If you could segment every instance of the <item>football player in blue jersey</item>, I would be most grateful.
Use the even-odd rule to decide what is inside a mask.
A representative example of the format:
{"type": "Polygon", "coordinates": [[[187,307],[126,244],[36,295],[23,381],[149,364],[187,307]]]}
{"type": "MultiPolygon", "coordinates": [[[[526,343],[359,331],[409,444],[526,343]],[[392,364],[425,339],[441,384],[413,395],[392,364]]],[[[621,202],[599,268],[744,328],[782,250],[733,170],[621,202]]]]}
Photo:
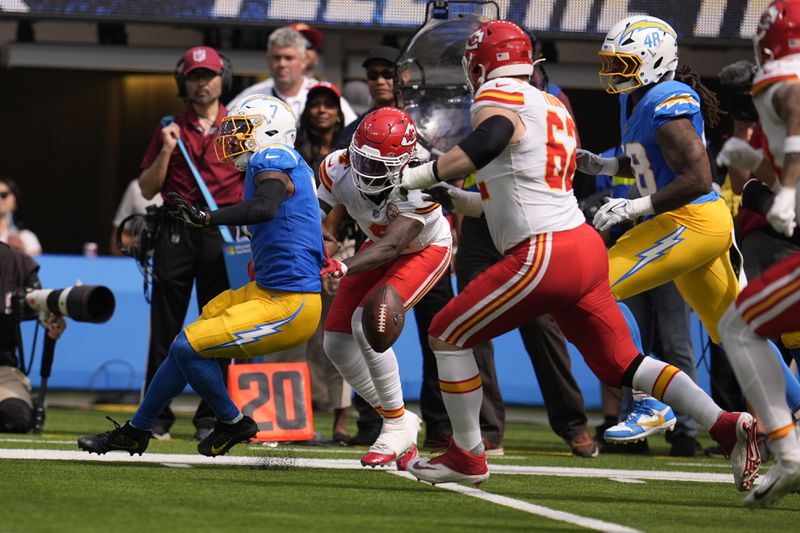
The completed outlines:
{"type": "MultiPolygon", "coordinates": [[[[641,197],[633,199],[611,198],[595,214],[593,224],[601,232],[618,223],[642,217],[648,218],[624,234],[609,251],[611,289],[616,298],[624,299],[672,280],[703,323],[713,342],[720,343],[717,322],[738,293],[738,282],[728,255],[733,235],[733,222],[726,204],[712,188],[711,168],[706,148],[704,129],[706,123],[713,127],[719,119],[718,99],[686,65],[678,69],[677,34],[664,20],[648,16],[633,16],[619,21],[608,31],[599,53],[601,62],[600,79],[606,93],[620,95],[620,122],[624,155],[620,157],[602,157],[580,149],[576,161],[579,170],[586,173],[634,177],[641,197]]],[[[648,433],[668,429],[668,421],[661,414],[666,405],[649,397],[635,404],[633,414],[625,422],[606,431],[605,439],[623,442],[638,440],[648,433]]],[[[743,412],[737,421],[737,431],[750,442],[755,440],[755,420],[743,412]]]]}
{"type": "Polygon", "coordinates": [[[240,203],[213,211],[193,205],[177,194],[168,194],[168,201],[174,205],[171,215],[192,227],[215,225],[249,225],[255,280],[238,289],[225,291],[210,301],[203,309],[200,317],[177,336],[133,417],[122,426],[108,432],[80,437],[77,445],[86,451],[101,454],[115,450],[141,454],[147,447],[153,422],[167,401],[181,393],[188,384],[209,403],[216,416],[214,431],[198,445],[198,452],[207,456],[223,455],[235,445],[256,435],[259,427],[251,417],[243,415],[230,398],[221,370],[213,358],[248,358],[286,349],[306,341],[317,328],[321,313],[320,272],[324,261],[323,240],[313,172],[294,148],[296,118],[290,107],[273,96],[253,95],[234,106],[223,120],[218,143],[220,159],[233,161],[238,168],[246,171],[244,198],[240,203]]]}

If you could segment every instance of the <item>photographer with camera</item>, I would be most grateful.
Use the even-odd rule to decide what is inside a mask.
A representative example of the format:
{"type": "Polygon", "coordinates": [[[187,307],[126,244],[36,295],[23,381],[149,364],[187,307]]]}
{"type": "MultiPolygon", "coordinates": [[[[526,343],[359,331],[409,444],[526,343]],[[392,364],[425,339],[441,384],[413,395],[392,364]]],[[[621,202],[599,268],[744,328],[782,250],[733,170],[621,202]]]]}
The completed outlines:
{"type": "MultiPolygon", "coordinates": [[[[194,177],[186,158],[190,158],[220,208],[240,202],[243,192],[243,174],[234,165],[218,161],[213,145],[227,111],[220,101],[221,93],[230,89],[232,70],[228,61],[212,48],[200,46],[189,49],[176,66],[175,77],[180,96],[186,104],[186,110],[171,121],[165,120],[155,131],[143,159],[139,184],[145,199],[151,199],[157,194],[176,193],[193,203],[205,205],[200,186],[194,177]],[[185,156],[180,146],[181,142],[185,148],[185,156]]],[[[230,288],[222,252],[223,240],[219,228],[209,227],[190,232],[182,223],[162,217],[162,224],[153,248],[153,280],[151,314],[151,329],[145,391],[167,355],[170,344],[182,329],[193,285],[197,283],[197,304],[201,310],[212,298],[230,288]]],[[[197,429],[195,438],[200,440],[213,429],[213,413],[203,401],[196,411],[193,421],[197,429]]],[[[167,437],[175,416],[167,405],[153,427],[153,435],[167,437]]],[[[225,368],[228,362],[220,359],[220,364],[225,368]]]]}
{"type": "MultiPolygon", "coordinates": [[[[6,312],[0,313],[0,432],[19,433],[26,433],[34,427],[34,406],[31,394],[31,383],[21,367],[22,362],[18,355],[20,348],[19,317],[12,313],[12,295],[28,289],[36,289],[40,287],[38,272],[39,266],[29,255],[0,242],[0,291],[4,297],[4,308],[6,312]]],[[[54,341],[58,339],[65,329],[66,325],[62,316],[49,313],[44,323],[48,337],[54,341]]]]}

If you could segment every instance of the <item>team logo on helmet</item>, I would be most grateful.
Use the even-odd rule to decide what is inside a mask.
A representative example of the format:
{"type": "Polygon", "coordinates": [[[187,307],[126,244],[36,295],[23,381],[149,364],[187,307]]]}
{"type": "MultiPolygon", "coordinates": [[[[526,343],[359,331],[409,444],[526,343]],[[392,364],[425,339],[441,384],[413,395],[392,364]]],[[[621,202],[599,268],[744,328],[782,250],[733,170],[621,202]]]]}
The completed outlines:
{"type": "Polygon", "coordinates": [[[404,133],[401,143],[402,146],[413,146],[416,142],[417,138],[416,131],[415,127],[413,123],[409,122],[404,133]]]}
{"type": "Polygon", "coordinates": [[[479,28],[474,32],[470,36],[465,46],[465,50],[472,50],[478,48],[479,44],[483,42],[484,36],[485,34],[483,30],[479,28]]]}

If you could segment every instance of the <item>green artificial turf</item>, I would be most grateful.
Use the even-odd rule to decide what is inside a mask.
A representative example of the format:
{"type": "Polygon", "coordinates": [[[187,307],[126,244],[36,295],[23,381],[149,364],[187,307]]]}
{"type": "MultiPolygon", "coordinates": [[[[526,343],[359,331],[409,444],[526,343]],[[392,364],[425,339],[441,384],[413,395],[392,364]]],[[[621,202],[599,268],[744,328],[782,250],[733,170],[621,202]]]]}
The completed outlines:
{"type": "MultiPolygon", "coordinates": [[[[230,455],[270,459],[256,466],[189,465],[125,462],[106,463],[59,460],[0,460],[0,532],[123,532],[162,531],[177,532],[262,530],[267,531],[577,531],[580,527],[460,494],[378,470],[309,469],[298,467],[295,458],[358,459],[365,448],[331,448],[291,445],[274,448],[251,444],[235,446],[230,455]]],[[[742,496],[730,484],[675,481],[628,482],[624,479],[495,474],[481,487],[482,491],[647,532],[795,531],[800,521],[800,495],[787,496],[775,509],[752,511],[741,506],[742,496]]],[[[528,423],[511,423],[506,431],[506,457],[490,459],[496,465],[540,466],[729,473],[724,461],[700,457],[691,459],[667,457],[668,446],[660,436],[651,440],[652,455],[602,455],[595,459],[572,458],[566,445],[545,426],[528,423]]],[[[131,413],[50,408],[43,435],[0,435],[0,449],[19,448],[78,451],[74,441],[79,435],[109,430],[114,426],[103,417],[108,414],[123,423],[131,413]]],[[[190,417],[180,416],[172,431],[172,441],[152,441],[146,453],[197,454],[190,417]]],[[[316,417],[317,430],[330,434],[330,416],[316,417]]]]}

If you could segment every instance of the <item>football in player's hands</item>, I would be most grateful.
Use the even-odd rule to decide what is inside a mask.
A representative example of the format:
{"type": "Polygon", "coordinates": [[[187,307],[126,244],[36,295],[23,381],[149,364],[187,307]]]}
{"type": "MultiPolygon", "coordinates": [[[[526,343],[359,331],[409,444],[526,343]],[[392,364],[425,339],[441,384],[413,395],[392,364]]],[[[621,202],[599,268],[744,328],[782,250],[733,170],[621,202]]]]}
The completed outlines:
{"type": "Polygon", "coordinates": [[[376,352],[381,353],[389,349],[395,342],[402,332],[404,324],[404,302],[395,288],[388,284],[384,284],[374,289],[365,302],[362,317],[362,325],[364,333],[369,344],[376,352]]]}

